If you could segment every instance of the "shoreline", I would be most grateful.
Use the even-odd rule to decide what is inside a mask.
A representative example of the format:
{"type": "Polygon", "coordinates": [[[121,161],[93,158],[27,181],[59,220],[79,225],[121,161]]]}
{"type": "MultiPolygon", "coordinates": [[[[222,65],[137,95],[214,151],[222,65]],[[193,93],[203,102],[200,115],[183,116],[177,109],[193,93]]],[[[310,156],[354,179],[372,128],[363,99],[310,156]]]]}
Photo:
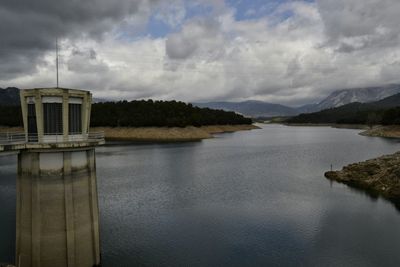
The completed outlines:
{"type": "Polygon", "coordinates": [[[359,189],[365,192],[374,198],[381,197],[392,202],[400,210],[400,152],[397,152],[391,155],[386,155],[376,158],[361,162],[350,164],[342,168],[342,170],[336,171],[329,171],[325,173],[325,177],[330,180],[345,184],[352,188],[359,189]]]}
{"type": "MultiPolygon", "coordinates": [[[[257,129],[261,128],[253,124],[249,125],[212,125],[198,127],[190,126],[180,128],[178,127],[92,127],[89,131],[94,132],[104,131],[106,141],[122,141],[145,142],[182,142],[199,141],[206,139],[214,138],[214,134],[231,133],[239,131],[245,131],[257,129]]],[[[23,128],[19,127],[8,127],[0,126],[0,133],[9,132],[23,132],[23,128]]]]}
{"type": "Polygon", "coordinates": [[[225,133],[230,133],[240,131],[246,131],[261,128],[252,124],[250,125],[216,125],[196,127],[190,126],[181,128],[177,127],[114,127],[116,128],[108,127],[95,127],[91,128],[92,132],[104,131],[105,135],[106,141],[122,141],[145,142],[181,142],[200,141],[204,139],[209,139],[214,137],[214,134],[225,133]]]}
{"type": "Polygon", "coordinates": [[[359,124],[345,124],[325,123],[283,123],[283,125],[297,127],[329,127],[343,129],[358,129],[365,130],[369,128],[367,125],[359,124]]]}

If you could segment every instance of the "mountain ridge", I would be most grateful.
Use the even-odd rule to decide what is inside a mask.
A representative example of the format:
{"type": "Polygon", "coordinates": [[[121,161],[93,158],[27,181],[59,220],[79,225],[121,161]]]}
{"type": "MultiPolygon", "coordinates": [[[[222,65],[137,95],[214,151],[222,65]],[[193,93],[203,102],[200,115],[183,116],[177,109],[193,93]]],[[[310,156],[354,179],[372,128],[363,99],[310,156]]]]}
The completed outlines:
{"type": "Polygon", "coordinates": [[[191,103],[194,105],[202,108],[206,107],[214,109],[220,109],[228,111],[233,111],[241,114],[246,116],[255,117],[269,117],[287,115],[293,116],[298,114],[295,108],[290,107],[283,105],[254,100],[246,100],[248,101],[236,102],[230,102],[224,101],[201,103],[191,103]]]}
{"type": "Polygon", "coordinates": [[[356,88],[350,89],[343,89],[337,90],[333,92],[326,98],[317,105],[317,109],[322,110],[329,108],[339,107],[347,104],[352,103],[358,102],[363,103],[375,102],[395,94],[400,93],[400,84],[391,84],[389,85],[380,86],[374,87],[356,88]]]}
{"type": "Polygon", "coordinates": [[[397,124],[399,120],[400,104],[400,93],[374,102],[366,103],[355,102],[334,108],[327,109],[313,113],[303,114],[287,119],[286,122],[294,124],[298,123],[305,124],[303,123],[310,124],[308,123],[317,124],[324,123],[347,124],[397,124]]]}
{"type": "Polygon", "coordinates": [[[283,105],[260,101],[250,100],[239,102],[220,101],[214,102],[194,103],[192,104],[201,107],[206,107],[225,110],[234,111],[249,117],[263,117],[286,116],[295,116],[304,113],[311,113],[320,111],[326,109],[337,107],[356,102],[363,103],[375,102],[395,94],[400,93],[400,84],[391,84],[388,85],[373,87],[346,89],[341,89],[333,91],[330,95],[318,103],[305,105],[298,107],[291,107],[283,105]],[[253,103],[253,109],[248,105],[253,103]]]}

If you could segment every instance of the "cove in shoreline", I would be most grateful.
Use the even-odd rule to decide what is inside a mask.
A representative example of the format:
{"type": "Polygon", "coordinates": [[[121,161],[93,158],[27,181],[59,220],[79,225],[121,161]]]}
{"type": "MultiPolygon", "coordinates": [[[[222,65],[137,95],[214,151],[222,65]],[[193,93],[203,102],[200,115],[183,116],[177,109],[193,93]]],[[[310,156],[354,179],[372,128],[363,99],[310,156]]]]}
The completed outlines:
{"type": "MultiPolygon", "coordinates": [[[[345,184],[354,189],[362,191],[373,198],[381,197],[388,200],[394,204],[396,208],[400,211],[400,151],[394,154],[382,156],[377,158],[368,160],[363,162],[355,163],[345,166],[341,171],[329,171],[325,173],[325,177],[332,181],[334,181],[345,184]]],[[[285,124],[289,126],[308,126],[312,127],[319,126],[329,126],[335,128],[358,129],[365,130],[359,133],[362,136],[389,138],[400,138],[400,126],[398,125],[383,126],[379,125],[371,128],[366,125],[329,124],[285,124]]]]}

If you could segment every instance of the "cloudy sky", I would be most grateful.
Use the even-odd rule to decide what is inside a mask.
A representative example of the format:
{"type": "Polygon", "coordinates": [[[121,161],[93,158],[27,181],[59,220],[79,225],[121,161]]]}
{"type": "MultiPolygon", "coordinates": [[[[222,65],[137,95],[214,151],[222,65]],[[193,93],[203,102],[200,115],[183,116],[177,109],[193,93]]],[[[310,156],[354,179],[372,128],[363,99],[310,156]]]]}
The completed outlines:
{"type": "Polygon", "coordinates": [[[0,87],[16,86],[22,88],[55,86],[55,40],[58,36],[60,47],[60,86],[92,90],[95,97],[118,99],[174,99],[188,101],[230,100],[235,101],[251,99],[291,105],[298,105],[318,101],[335,89],[370,86],[400,82],[400,0],[227,0],[173,0],[169,1],[153,0],[0,0],[0,87]]]}

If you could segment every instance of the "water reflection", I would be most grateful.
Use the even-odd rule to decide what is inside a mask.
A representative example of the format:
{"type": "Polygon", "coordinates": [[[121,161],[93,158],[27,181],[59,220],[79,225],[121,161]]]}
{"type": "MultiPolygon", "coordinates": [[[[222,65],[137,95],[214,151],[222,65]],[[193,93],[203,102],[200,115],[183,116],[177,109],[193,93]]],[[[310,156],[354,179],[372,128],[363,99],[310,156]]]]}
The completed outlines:
{"type": "MultiPolygon", "coordinates": [[[[323,173],[332,165],[337,169],[347,164],[394,152],[400,148],[399,141],[358,136],[355,130],[334,129],[325,127],[314,128],[271,125],[261,130],[220,135],[215,139],[192,143],[176,144],[130,144],[105,146],[97,149],[97,161],[100,201],[103,266],[328,266],[399,266],[400,260],[397,251],[400,244],[400,215],[391,204],[381,199],[373,199],[344,185],[330,182],[323,177],[323,173]]],[[[7,234],[15,231],[14,220],[4,215],[15,211],[15,202],[1,193],[0,200],[5,204],[1,211],[1,229],[7,229],[6,235],[0,234],[0,262],[9,260],[14,241],[12,236],[7,234]]],[[[14,179],[15,160],[0,158],[0,190],[8,190],[6,194],[15,194],[14,179]]]]}
{"type": "Polygon", "coordinates": [[[17,155],[6,156],[0,157],[0,232],[0,262],[14,262],[15,258],[15,252],[16,210],[16,170],[17,155]]]}

